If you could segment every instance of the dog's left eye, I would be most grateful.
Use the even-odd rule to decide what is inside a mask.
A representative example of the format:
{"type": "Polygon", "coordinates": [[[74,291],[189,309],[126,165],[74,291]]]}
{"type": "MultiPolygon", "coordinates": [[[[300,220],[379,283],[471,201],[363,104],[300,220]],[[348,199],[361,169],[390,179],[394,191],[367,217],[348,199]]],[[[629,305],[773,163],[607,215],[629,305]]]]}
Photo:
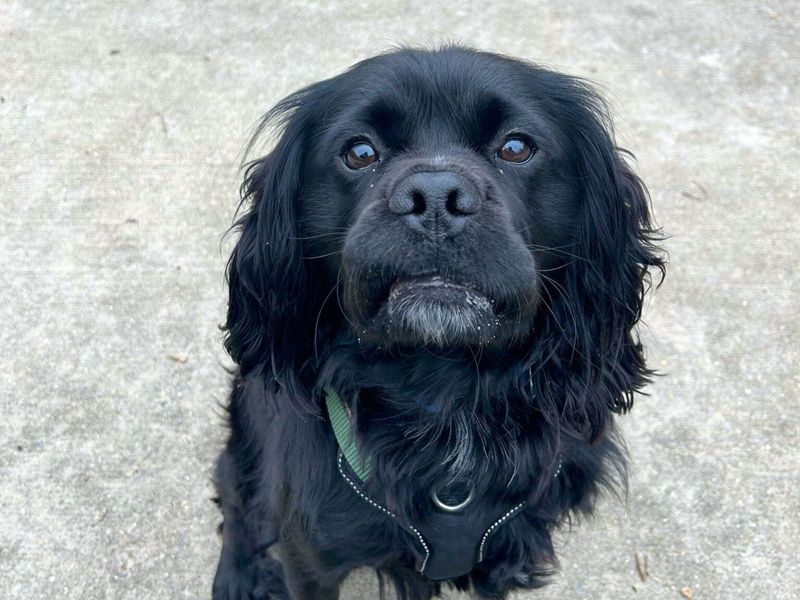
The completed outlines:
{"type": "Polygon", "coordinates": [[[522,163],[527,161],[533,154],[533,147],[527,142],[521,138],[513,137],[507,139],[498,151],[497,156],[505,161],[515,163],[522,163]]]}
{"type": "Polygon", "coordinates": [[[355,170],[364,168],[370,165],[376,161],[378,157],[377,151],[368,143],[361,141],[351,145],[344,155],[344,160],[348,167],[355,170]]]}

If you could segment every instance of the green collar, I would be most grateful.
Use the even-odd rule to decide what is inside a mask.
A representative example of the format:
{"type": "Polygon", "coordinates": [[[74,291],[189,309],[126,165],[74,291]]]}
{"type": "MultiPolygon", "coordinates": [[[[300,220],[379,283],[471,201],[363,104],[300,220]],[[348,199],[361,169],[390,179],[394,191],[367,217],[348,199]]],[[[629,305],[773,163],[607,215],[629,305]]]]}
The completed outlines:
{"type": "Polygon", "coordinates": [[[371,472],[371,464],[369,458],[363,459],[359,454],[351,421],[350,409],[331,387],[326,386],[324,390],[328,415],[339,447],[344,457],[352,470],[361,481],[366,481],[371,472]]]}

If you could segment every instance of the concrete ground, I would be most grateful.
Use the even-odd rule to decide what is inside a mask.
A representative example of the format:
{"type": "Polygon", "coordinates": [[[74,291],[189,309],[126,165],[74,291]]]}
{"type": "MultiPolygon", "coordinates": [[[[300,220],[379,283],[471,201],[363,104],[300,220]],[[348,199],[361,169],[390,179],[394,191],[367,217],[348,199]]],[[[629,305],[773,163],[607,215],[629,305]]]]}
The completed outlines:
{"type": "MultiPolygon", "coordinates": [[[[659,1],[571,2],[377,2],[39,2],[7,0],[0,5],[0,441],[0,597],[11,599],[145,599],[208,598],[219,546],[209,469],[224,437],[218,405],[225,398],[227,378],[218,328],[224,309],[223,265],[231,244],[219,244],[235,207],[242,147],[256,118],[284,94],[399,42],[426,44],[458,40],[535,60],[593,79],[605,88],[616,110],[620,141],[636,152],[661,224],[670,235],[671,268],[666,283],[648,306],[644,336],[652,363],[667,373],[622,421],[634,462],[628,504],[604,501],[597,518],[560,539],[562,569],[545,591],[516,597],[546,599],[796,598],[800,584],[800,441],[798,292],[800,125],[800,6],[797,2],[659,1]]],[[[348,581],[344,600],[376,597],[372,577],[361,572],[348,581]]]]}

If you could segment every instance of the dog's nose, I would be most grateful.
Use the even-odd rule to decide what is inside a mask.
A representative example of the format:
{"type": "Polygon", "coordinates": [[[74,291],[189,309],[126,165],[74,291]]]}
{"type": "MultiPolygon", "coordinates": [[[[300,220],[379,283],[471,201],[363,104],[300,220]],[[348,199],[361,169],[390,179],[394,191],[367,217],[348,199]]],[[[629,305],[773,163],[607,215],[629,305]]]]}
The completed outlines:
{"type": "Polygon", "coordinates": [[[399,216],[414,230],[429,236],[452,236],[460,234],[470,217],[480,210],[481,202],[480,194],[476,186],[464,176],[451,171],[416,172],[409,176],[398,185],[389,199],[389,208],[394,214],[399,216]]]}

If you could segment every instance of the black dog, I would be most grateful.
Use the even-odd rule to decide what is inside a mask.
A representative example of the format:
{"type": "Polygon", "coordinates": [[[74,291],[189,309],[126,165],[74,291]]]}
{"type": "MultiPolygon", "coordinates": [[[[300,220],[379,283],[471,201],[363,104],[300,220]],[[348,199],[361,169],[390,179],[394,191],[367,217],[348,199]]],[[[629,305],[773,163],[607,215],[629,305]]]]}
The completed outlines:
{"type": "Polygon", "coordinates": [[[214,585],[215,599],[253,598],[336,599],[340,582],[355,567],[371,566],[406,599],[431,599],[445,582],[488,598],[502,598],[509,590],[542,586],[556,563],[550,533],[572,513],[589,512],[600,490],[625,482],[624,452],[614,432],[613,414],[625,412],[650,375],[635,333],[651,266],[664,273],[657,232],[651,225],[645,188],[615,147],[603,103],[584,81],[497,55],[448,46],[438,51],[402,50],[363,61],[344,74],[297,91],[268,113],[260,130],[276,122],[284,128],[272,153],[249,164],[242,190],[246,211],[236,224],[241,234],[230,261],[226,348],[240,367],[229,404],[230,438],[218,464],[217,487],[224,518],[222,553],[214,585]]]}

